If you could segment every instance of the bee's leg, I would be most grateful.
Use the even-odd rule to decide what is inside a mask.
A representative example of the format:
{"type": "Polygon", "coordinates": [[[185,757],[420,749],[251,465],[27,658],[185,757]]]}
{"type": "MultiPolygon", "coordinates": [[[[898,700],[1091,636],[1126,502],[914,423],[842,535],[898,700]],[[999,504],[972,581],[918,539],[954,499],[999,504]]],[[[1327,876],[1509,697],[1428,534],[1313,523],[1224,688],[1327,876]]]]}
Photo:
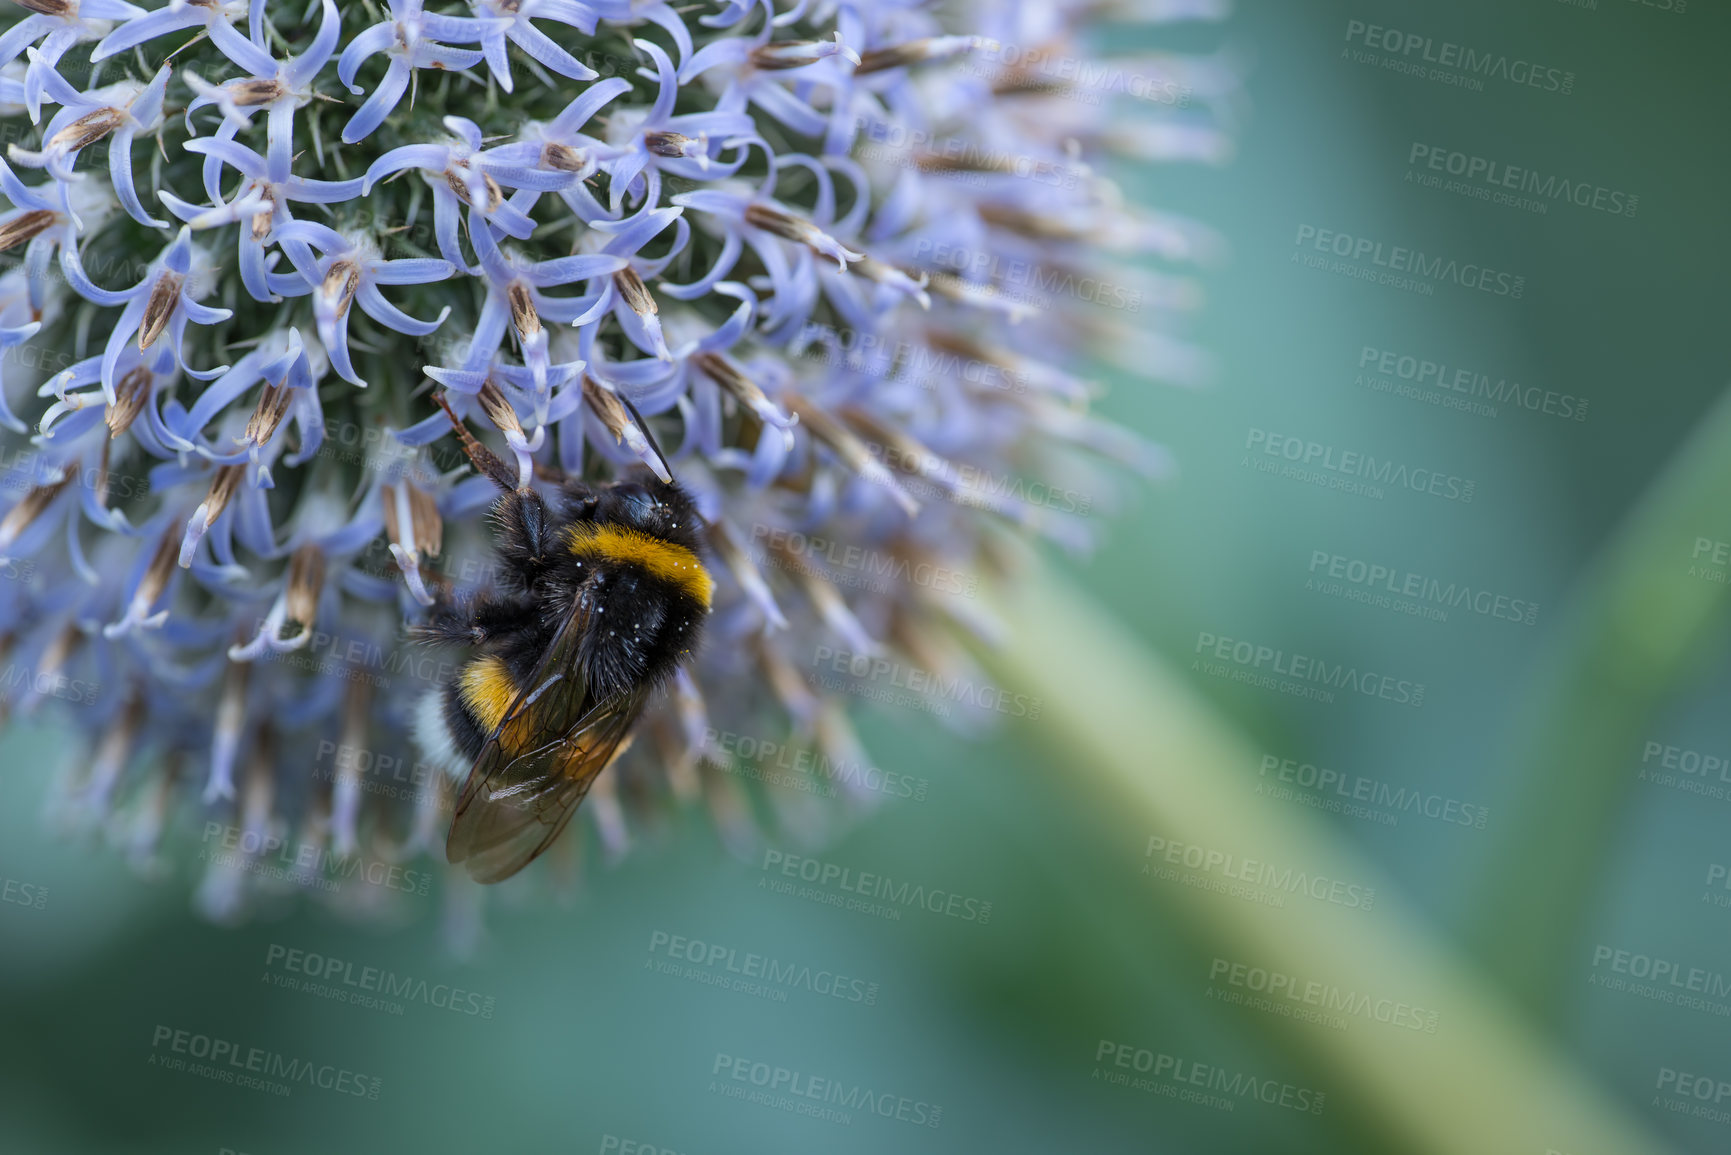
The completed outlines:
{"type": "Polygon", "coordinates": [[[557,552],[561,548],[562,526],[537,493],[515,491],[505,495],[494,506],[493,515],[498,528],[497,547],[505,579],[509,584],[526,590],[534,588],[552,565],[557,552]]]}
{"type": "Polygon", "coordinates": [[[445,411],[459,438],[465,453],[477,470],[491,479],[503,490],[509,493],[518,492],[518,477],[511,469],[485,446],[475,439],[452,408],[443,391],[435,395],[435,400],[445,411]]]}
{"type": "Polygon", "coordinates": [[[533,621],[533,606],[517,598],[483,595],[465,604],[444,601],[438,602],[424,620],[410,627],[409,634],[414,640],[472,645],[481,645],[502,635],[522,630],[526,619],[533,621]]]}

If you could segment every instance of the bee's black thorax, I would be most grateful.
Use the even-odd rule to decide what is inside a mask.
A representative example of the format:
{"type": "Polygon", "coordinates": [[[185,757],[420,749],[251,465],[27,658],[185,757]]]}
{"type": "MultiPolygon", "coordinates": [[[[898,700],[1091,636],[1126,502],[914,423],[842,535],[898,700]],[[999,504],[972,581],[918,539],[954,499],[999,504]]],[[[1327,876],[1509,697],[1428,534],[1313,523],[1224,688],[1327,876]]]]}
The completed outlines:
{"type": "Polygon", "coordinates": [[[499,701],[527,688],[561,624],[576,609],[584,625],[575,660],[592,702],[664,682],[696,649],[708,611],[711,582],[701,560],[702,522],[689,498],[677,487],[651,479],[595,489],[568,483],[557,514],[534,493],[513,492],[500,498],[494,508],[502,573],[499,590],[463,611],[450,610],[436,616],[424,632],[429,636],[473,644],[476,652],[443,691],[441,711],[451,745],[463,756],[475,757],[503,709],[499,701]]]}

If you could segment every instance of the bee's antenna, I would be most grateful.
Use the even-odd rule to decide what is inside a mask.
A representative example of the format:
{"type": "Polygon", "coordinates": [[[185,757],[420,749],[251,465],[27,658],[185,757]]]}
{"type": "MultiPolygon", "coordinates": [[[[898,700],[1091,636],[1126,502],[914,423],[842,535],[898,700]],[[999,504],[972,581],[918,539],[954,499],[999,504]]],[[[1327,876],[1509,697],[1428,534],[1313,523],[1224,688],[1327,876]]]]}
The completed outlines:
{"type": "Polygon", "coordinates": [[[661,462],[664,471],[669,478],[673,476],[667,459],[646,421],[633,403],[621,390],[614,394],[621,400],[661,462]]]}
{"type": "Polygon", "coordinates": [[[474,438],[449,403],[445,391],[441,391],[435,395],[435,400],[446,413],[459,437],[465,454],[478,471],[490,478],[503,490],[509,493],[518,491],[517,475],[484,445],[474,438]]]}

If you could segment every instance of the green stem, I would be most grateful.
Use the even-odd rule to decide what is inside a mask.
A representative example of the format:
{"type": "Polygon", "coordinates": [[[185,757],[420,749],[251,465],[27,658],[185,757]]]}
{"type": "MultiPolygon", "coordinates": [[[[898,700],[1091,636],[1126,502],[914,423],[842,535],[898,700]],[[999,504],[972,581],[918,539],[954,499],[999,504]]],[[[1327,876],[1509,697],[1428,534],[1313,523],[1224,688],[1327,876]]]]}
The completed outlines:
{"type": "Polygon", "coordinates": [[[1703,419],[1592,566],[1576,598],[1559,644],[1547,660],[1547,673],[1515,766],[1523,790],[1491,855],[1489,873],[1471,933],[1482,958],[1534,1013],[1554,1019],[1562,991],[1554,976],[1581,970],[1581,938],[1624,804],[1635,782],[1641,744],[1678,682],[1698,663],[1726,613],[1727,586],[1696,575],[1695,543],[1725,524],[1731,496],[1731,397],[1729,393],[1703,419]]]}
{"type": "Polygon", "coordinates": [[[1639,1155],[1670,1150],[1664,1142],[1598,1090],[1407,903],[1377,866],[1348,847],[1306,811],[1277,808],[1246,796],[1245,779],[1262,753],[1171,669],[1129,641],[1130,633],[1044,567],[1037,566],[991,593],[991,608],[1015,626],[1001,645],[979,655],[1007,685],[1039,695],[1046,704],[1036,733],[1054,744],[1078,791],[1092,795],[1103,821],[1135,846],[1153,832],[1194,845],[1375,886],[1373,911],[1264,907],[1185,886],[1174,900],[1198,944],[1219,958],[1377,998],[1388,997],[1439,1011],[1435,1034],[1356,1017],[1342,1031],[1245,1008],[1240,1013],[1271,1031],[1343,1100],[1340,1111],[1364,1114],[1402,1150],[1449,1155],[1558,1150],[1575,1155],[1639,1155]]]}

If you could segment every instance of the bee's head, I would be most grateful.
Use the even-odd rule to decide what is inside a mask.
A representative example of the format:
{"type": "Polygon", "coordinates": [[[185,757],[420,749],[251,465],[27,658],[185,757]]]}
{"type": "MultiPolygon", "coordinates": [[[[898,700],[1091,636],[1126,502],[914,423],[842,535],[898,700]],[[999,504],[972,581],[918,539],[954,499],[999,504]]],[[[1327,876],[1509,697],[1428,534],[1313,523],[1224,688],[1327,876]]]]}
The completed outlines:
{"type": "Polygon", "coordinates": [[[695,548],[700,536],[701,520],[692,501],[677,484],[669,484],[647,474],[642,477],[618,482],[604,488],[597,495],[593,516],[596,521],[626,526],[660,538],[695,548]]]}

